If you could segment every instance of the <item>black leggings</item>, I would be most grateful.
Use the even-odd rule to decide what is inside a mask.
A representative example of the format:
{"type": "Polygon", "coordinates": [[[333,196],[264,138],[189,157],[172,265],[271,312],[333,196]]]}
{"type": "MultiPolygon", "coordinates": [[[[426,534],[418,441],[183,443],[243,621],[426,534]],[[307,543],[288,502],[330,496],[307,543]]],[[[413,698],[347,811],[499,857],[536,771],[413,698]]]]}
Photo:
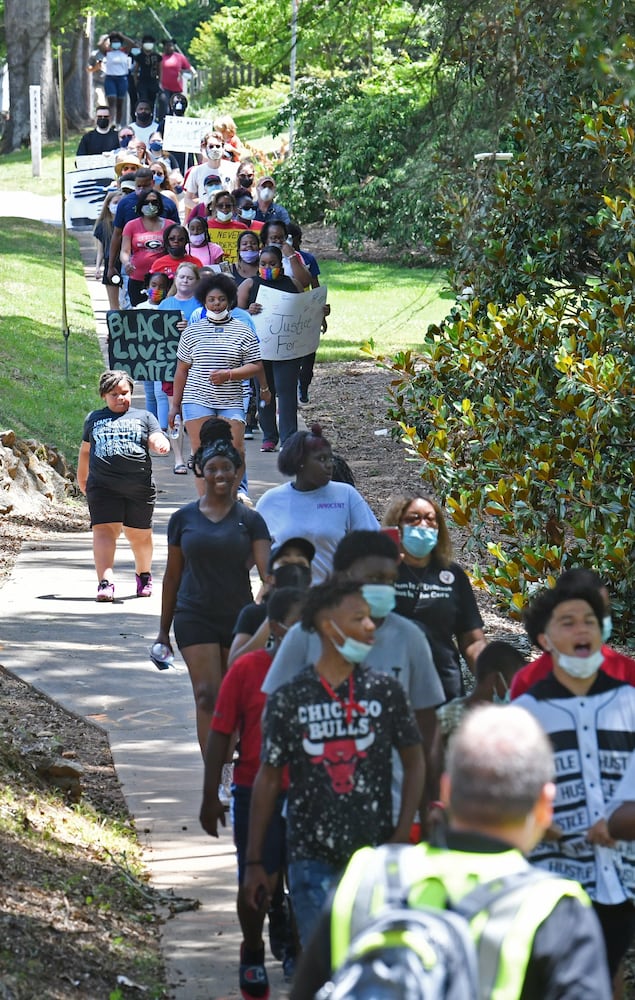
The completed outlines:
{"type": "Polygon", "coordinates": [[[628,950],[635,935],[635,907],[630,900],[614,905],[604,904],[593,902],[593,907],[600,922],[605,943],[607,958],[611,980],[616,975],[622,959],[628,950]]]}

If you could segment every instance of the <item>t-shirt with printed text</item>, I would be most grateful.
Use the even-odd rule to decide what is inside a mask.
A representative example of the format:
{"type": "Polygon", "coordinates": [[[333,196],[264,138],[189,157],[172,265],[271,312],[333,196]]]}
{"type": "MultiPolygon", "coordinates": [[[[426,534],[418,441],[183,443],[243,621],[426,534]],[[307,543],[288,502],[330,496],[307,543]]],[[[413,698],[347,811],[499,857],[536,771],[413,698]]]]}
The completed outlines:
{"type": "Polygon", "coordinates": [[[319,860],[338,868],[344,865],[355,850],[364,845],[376,845],[389,839],[393,831],[391,803],[391,750],[420,744],[421,738],[403,689],[393,678],[358,667],[353,671],[352,700],[365,708],[364,714],[353,710],[351,721],[347,722],[343,705],[349,701],[349,680],[334,690],[338,700],[329,695],[312,665],[268,698],[263,724],[262,761],[275,767],[289,766],[288,821],[289,861],[308,859],[319,860]]]}

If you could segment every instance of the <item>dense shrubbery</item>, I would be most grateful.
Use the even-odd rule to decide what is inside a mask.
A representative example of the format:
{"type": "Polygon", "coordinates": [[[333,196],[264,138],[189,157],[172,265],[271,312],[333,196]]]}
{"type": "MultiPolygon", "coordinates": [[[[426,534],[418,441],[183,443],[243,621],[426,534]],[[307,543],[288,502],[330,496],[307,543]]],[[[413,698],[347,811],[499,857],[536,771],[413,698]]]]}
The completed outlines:
{"type": "Polygon", "coordinates": [[[396,372],[391,414],[398,422],[413,454],[423,461],[422,476],[445,501],[456,523],[470,531],[469,546],[481,561],[474,578],[511,610],[521,610],[533,586],[551,580],[565,567],[577,564],[596,568],[609,582],[618,613],[630,608],[635,594],[635,335],[635,188],[629,182],[635,134],[634,112],[625,96],[615,93],[600,101],[578,102],[575,115],[534,116],[531,125],[535,155],[487,173],[471,203],[466,198],[449,221],[447,242],[458,287],[467,281],[476,289],[476,298],[458,308],[441,327],[430,327],[419,352],[383,360],[396,372]]]}

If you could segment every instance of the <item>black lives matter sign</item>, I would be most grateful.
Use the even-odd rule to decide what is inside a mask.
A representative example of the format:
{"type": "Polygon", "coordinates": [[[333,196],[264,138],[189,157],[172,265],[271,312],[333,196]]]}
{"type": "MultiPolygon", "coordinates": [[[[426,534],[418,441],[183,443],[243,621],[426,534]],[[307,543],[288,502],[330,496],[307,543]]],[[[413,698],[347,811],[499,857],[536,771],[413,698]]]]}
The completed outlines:
{"type": "Polygon", "coordinates": [[[107,313],[109,364],[112,369],[125,371],[136,381],[173,381],[177,360],[176,354],[180,335],[176,324],[183,318],[179,311],[167,310],[163,311],[142,309],[138,310],[112,310],[107,313]]]}

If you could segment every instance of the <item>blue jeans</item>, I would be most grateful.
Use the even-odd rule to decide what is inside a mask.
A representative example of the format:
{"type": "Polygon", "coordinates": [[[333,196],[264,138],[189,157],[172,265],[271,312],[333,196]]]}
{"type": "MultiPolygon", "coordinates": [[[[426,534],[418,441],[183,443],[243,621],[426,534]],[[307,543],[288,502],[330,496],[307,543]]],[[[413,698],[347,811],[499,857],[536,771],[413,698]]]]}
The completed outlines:
{"type": "Polygon", "coordinates": [[[164,391],[162,387],[162,381],[154,381],[154,391],[157,407],[157,415],[162,430],[166,431],[168,427],[168,415],[170,403],[170,397],[164,391]]]}
{"type": "Polygon", "coordinates": [[[304,859],[288,863],[289,888],[298,932],[302,947],[306,948],[329,892],[339,878],[340,870],[322,861],[313,859],[304,859]]]}
{"type": "Polygon", "coordinates": [[[264,361],[264,367],[271,394],[271,402],[260,410],[260,421],[264,440],[284,444],[289,436],[297,431],[297,388],[301,358],[282,361],[264,361]],[[278,426],[276,426],[276,397],[278,405],[278,426]]]}
{"type": "Polygon", "coordinates": [[[145,408],[156,417],[158,416],[158,403],[155,391],[155,387],[156,383],[153,381],[143,381],[142,383],[145,395],[145,408]]]}

